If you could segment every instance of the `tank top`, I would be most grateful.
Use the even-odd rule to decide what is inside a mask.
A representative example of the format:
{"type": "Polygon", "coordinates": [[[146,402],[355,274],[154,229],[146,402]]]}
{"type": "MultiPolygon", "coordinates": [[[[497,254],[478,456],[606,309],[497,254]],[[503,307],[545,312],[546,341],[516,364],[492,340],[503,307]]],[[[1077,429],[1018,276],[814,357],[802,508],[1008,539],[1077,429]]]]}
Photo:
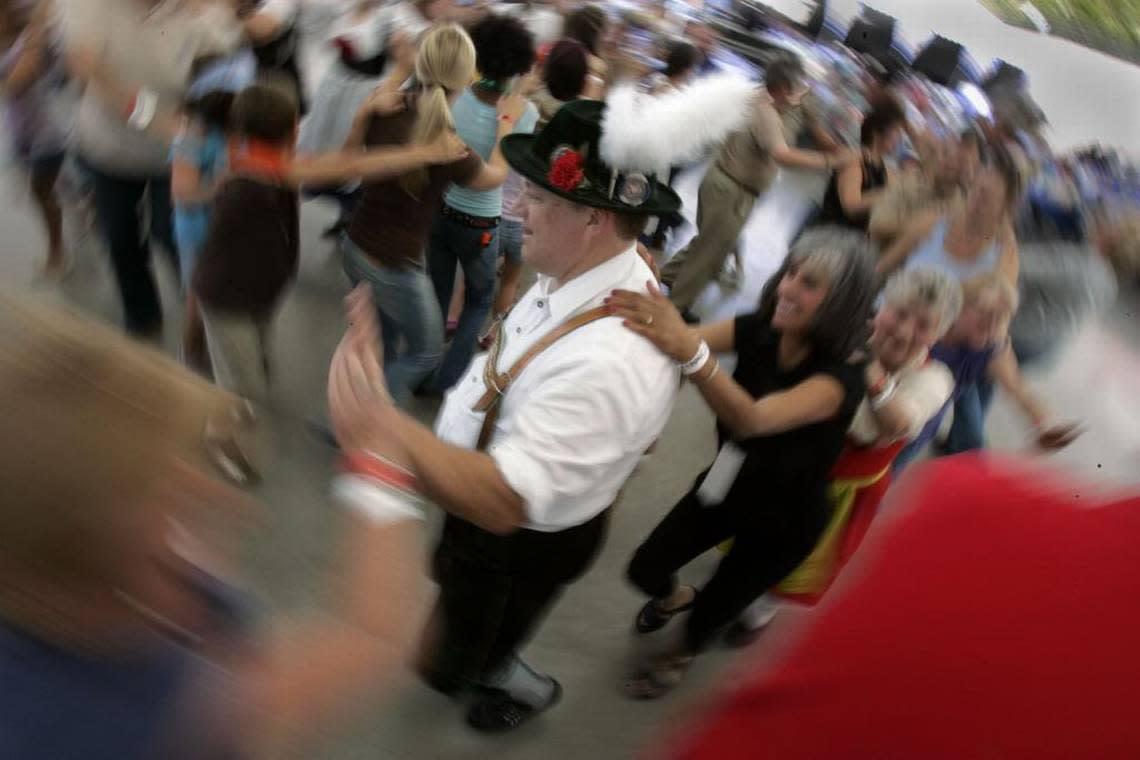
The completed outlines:
{"type": "Polygon", "coordinates": [[[915,250],[909,257],[905,265],[905,269],[934,268],[942,270],[960,282],[964,282],[972,278],[996,270],[999,261],[1000,247],[996,240],[984,249],[971,261],[956,258],[946,251],[944,243],[948,228],[948,217],[944,216],[937,223],[929,235],[915,250]]]}
{"type": "MultiPolygon", "coordinates": [[[[870,216],[869,212],[860,214],[855,218],[849,217],[843,208],[838,191],[838,180],[839,172],[832,172],[816,224],[842,226],[863,231],[867,230],[870,216]]],[[[862,178],[861,189],[865,193],[885,186],[887,180],[885,167],[881,164],[875,166],[863,158],[862,165],[862,178]]]]}

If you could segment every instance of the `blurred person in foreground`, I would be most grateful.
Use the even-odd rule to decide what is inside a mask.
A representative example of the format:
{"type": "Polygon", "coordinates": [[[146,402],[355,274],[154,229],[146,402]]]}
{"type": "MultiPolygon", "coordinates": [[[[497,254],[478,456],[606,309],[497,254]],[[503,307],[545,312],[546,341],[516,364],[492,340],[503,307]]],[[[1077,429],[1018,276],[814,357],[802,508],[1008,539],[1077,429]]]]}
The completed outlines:
{"type": "Polygon", "coordinates": [[[330,375],[330,407],[346,458],[347,472],[334,480],[334,492],[343,506],[337,563],[322,612],[288,622],[274,621],[273,635],[251,629],[244,600],[221,576],[228,554],[213,547],[244,533],[257,514],[247,496],[213,479],[206,463],[201,438],[207,422],[236,424],[234,398],[186,372],[176,363],[86,319],[31,303],[0,301],[0,411],[5,421],[0,464],[0,668],[0,757],[26,760],[80,758],[119,760],[275,757],[337,724],[368,694],[387,684],[409,656],[423,600],[420,502],[414,481],[398,475],[400,463],[363,450],[345,405],[358,386],[351,335],[337,352],[330,375]]]}
{"type": "Polygon", "coordinates": [[[866,391],[865,360],[854,354],[863,343],[873,301],[871,252],[864,238],[854,231],[823,227],[804,233],[764,288],[758,311],[697,329],[686,325],[677,309],[654,288],[648,295],[619,291],[606,300],[630,330],[644,336],[681,366],[718,418],[718,456],[634,552],[626,576],[649,599],[635,616],[635,630],[642,635],[655,632],[689,609],[683,633],[665,652],[647,658],[623,687],[627,696],[642,699],[658,698],[679,683],[694,659],[752,602],[796,568],[809,555],[827,523],[829,509],[826,498],[828,473],[842,451],[845,434],[866,391]],[[678,571],[700,555],[732,537],[736,540],[702,588],[678,582],[678,571]],[[716,354],[736,352],[737,364],[734,374],[720,373],[716,354]]]}
{"type": "Polygon", "coordinates": [[[824,153],[793,148],[797,138],[782,119],[782,114],[797,107],[809,90],[802,62],[791,55],[774,60],[765,71],[765,90],[758,95],[747,125],[727,138],[701,182],[696,219],[697,233],[685,248],[675,253],[662,270],[663,282],[670,287],[670,298],[687,319],[692,319],[688,311],[705,287],[720,271],[733,249],[758,199],[769,189],[780,166],[829,171],[859,160],[856,152],[824,153]]]}
{"type": "Polygon", "coordinates": [[[742,682],[699,719],[645,756],[694,760],[925,757],[1036,759],[1086,757],[1135,757],[1140,755],[1140,726],[1133,709],[1135,684],[1140,678],[1140,611],[1132,602],[1140,593],[1140,577],[1134,572],[1136,535],[1140,534],[1140,496],[1099,494],[1088,482],[1037,463],[1011,457],[970,455],[937,461],[917,469],[899,482],[861,552],[822,606],[769,631],[775,645],[736,675],[742,682]]]}

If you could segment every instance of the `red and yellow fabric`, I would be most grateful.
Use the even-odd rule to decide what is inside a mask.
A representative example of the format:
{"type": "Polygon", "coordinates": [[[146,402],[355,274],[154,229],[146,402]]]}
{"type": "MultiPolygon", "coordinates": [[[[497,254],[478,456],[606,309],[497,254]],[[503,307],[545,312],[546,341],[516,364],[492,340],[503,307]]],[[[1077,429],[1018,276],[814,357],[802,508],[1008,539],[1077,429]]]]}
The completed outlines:
{"type": "Polygon", "coordinates": [[[832,479],[828,489],[828,497],[833,509],[831,518],[815,548],[799,567],[773,589],[773,594],[805,604],[816,604],[861,543],[890,484],[891,464],[906,443],[902,440],[883,447],[858,446],[849,440],[831,472],[832,479]]]}

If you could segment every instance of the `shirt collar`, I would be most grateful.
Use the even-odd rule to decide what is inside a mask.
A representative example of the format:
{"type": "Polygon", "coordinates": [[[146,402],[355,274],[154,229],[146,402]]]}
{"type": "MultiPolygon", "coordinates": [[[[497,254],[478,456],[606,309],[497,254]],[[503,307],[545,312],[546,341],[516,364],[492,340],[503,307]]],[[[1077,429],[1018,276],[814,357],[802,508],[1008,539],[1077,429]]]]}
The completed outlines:
{"type": "Polygon", "coordinates": [[[621,285],[629,276],[640,257],[637,252],[635,243],[629,248],[576,277],[553,292],[554,278],[542,277],[540,281],[540,288],[547,297],[551,317],[558,322],[563,321],[605,291],[621,285]]]}

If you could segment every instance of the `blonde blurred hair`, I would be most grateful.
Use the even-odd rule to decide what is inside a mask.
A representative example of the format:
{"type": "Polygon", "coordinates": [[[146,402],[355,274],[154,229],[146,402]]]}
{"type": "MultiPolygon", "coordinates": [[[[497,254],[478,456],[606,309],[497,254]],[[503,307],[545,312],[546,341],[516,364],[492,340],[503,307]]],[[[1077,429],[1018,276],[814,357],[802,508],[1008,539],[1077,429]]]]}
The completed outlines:
{"type": "Polygon", "coordinates": [[[1007,319],[1011,319],[1019,307],[1019,296],[1017,290],[1005,277],[998,273],[992,272],[971,278],[962,284],[962,309],[995,309],[1007,319]]]}
{"type": "MultiPolygon", "coordinates": [[[[472,82],[476,68],[476,51],[468,33],[455,23],[433,27],[421,40],[415,63],[416,78],[422,90],[410,139],[411,144],[422,145],[434,142],[445,132],[455,130],[447,95],[464,89],[472,82]]],[[[427,181],[427,170],[422,168],[404,175],[401,181],[402,187],[417,198],[427,181]]]]}
{"type": "Polygon", "coordinates": [[[172,475],[179,460],[192,466],[206,464],[202,435],[207,419],[226,420],[237,400],[184,370],[170,359],[88,319],[27,301],[0,298],[0,418],[5,421],[0,443],[0,568],[20,567],[50,578],[98,578],[114,555],[117,538],[135,510],[159,506],[146,503],[159,483],[172,475]]]}

